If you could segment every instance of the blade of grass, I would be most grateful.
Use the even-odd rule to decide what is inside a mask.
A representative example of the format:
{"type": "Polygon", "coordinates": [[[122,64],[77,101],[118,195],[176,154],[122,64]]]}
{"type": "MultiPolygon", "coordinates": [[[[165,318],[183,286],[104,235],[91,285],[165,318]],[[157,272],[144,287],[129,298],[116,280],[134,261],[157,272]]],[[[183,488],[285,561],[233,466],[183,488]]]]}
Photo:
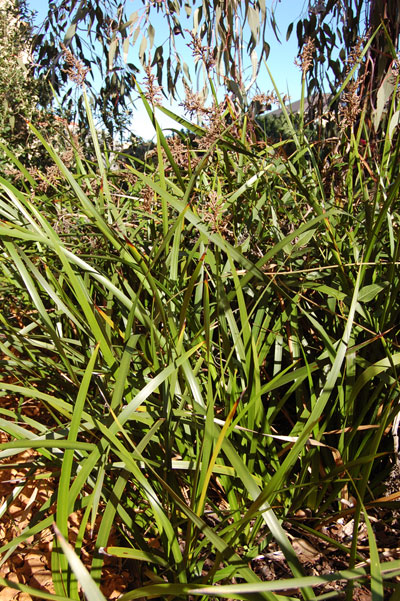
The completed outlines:
{"type": "Polygon", "coordinates": [[[86,568],[79,558],[75,553],[73,549],[66,541],[56,525],[57,524],[53,524],[53,527],[60,546],[67,559],[70,566],[77,580],[80,584],[88,600],[89,601],[107,601],[99,589],[86,568]]]}
{"type": "MultiPolygon", "coordinates": [[[[70,481],[73,467],[74,451],[66,449],[63,458],[58,488],[56,518],[58,528],[64,538],[68,538],[69,496],[70,481]]],[[[81,423],[83,411],[90,383],[91,383],[99,349],[99,345],[97,345],[94,350],[86,368],[84,376],[80,385],[71,421],[69,426],[68,441],[76,445],[81,423]]],[[[68,595],[75,599],[79,599],[77,584],[68,572],[68,568],[66,560],[61,554],[56,551],[54,555],[55,562],[52,561],[53,581],[57,593],[61,594],[66,591],[68,595]]]]}

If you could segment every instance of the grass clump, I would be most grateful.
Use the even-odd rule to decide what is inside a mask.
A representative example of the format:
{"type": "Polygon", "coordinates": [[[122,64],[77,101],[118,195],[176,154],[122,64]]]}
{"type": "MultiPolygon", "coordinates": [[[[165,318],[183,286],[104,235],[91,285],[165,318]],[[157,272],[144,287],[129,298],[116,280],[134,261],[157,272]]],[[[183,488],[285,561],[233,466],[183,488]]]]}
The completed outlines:
{"type": "MultiPolygon", "coordinates": [[[[2,370],[0,419],[6,439],[0,446],[3,469],[19,464],[22,450],[29,449],[24,483],[39,482],[45,473],[50,493],[36,505],[33,519],[0,546],[4,563],[34,543],[55,522],[55,535],[49,563],[55,599],[79,599],[82,589],[90,601],[104,599],[104,564],[110,557],[131,566],[134,576],[120,599],[180,597],[287,599],[295,595],[310,599],[325,593],[338,596],[347,586],[372,587],[374,599],[384,599],[387,591],[397,591],[398,560],[384,562],[373,526],[386,507],[397,507],[397,494],[387,498],[387,480],[394,465],[392,428],[398,414],[399,216],[398,137],[382,133],[371,146],[362,114],[359,125],[340,131],[334,141],[309,143],[304,129],[291,129],[294,152],[288,157],[280,151],[282,143],[258,145],[245,120],[226,124],[221,113],[209,129],[185,124],[198,138],[166,140],[159,128],[154,160],[115,171],[103,159],[91,120],[95,161],[87,161],[75,150],[75,160],[66,165],[38,130],[33,130],[55,164],[57,176],[46,188],[26,170],[24,184],[17,187],[1,177],[1,284],[4,298],[0,342],[2,370]],[[364,529],[366,545],[360,550],[360,529],[364,529]]],[[[27,583],[2,580],[3,585],[47,598],[27,583]]],[[[24,489],[18,484],[6,502],[4,513],[24,489]]]]}

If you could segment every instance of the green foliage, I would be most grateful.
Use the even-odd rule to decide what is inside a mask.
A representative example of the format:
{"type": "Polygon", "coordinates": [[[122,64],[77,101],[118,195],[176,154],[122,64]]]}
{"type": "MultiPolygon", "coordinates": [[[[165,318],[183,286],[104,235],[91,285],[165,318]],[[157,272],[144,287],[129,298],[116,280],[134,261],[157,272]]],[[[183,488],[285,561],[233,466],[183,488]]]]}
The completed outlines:
{"type": "Polygon", "coordinates": [[[259,119],[259,124],[265,137],[268,139],[271,144],[276,144],[280,142],[285,142],[282,145],[284,152],[289,155],[296,151],[296,146],[293,140],[293,128],[298,132],[301,124],[299,114],[292,114],[289,125],[283,111],[278,114],[267,115],[264,117],[259,119]]]}
{"type": "Polygon", "coordinates": [[[48,16],[34,39],[35,59],[40,73],[51,78],[57,94],[65,93],[61,103],[71,111],[77,110],[78,119],[86,119],[82,101],[74,102],[71,88],[64,88],[68,81],[61,43],[71,50],[83,67],[89,69],[85,84],[92,93],[95,112],[111,134],[125,128],[131,115],[132,95],[138,70],[145,70],[148,82],[152,70],[165,95],[176,97],[178,82],[182,79],[192,89],[190,66],[194,68],[196,79],[202,80],[203,94],[209,87],[209,77],[214,77],[214,83],[224,81],[224,86],[240,99],[243,105],[247,103],[247,87],[254,82],[262,60],[268,56],[269,46],[264,37],[264,24],[269,13],[263,0],[227,3],[222,0],[216,0],[212,3],[200,2],[192,6],[182,0],[156,2],[145,0],[131,14],[127,13],[128,3],[115,0],[78,3],[73,0],[52,0],[49,4],[48,16]],[[194,55],[193,65],[187,66],[179,50],[178,36],[182,37],[194,55]],[[243,62],[245,48],[254,65],[250,83],[240,66],[243,62]],[[130,62],[129,51],[133,46],[137,47],[137,64],[130,62]],[[244,33],[246,27],[250,28],[251,36],[249,42],[245,44],[244,33]],[[96,89],[94,75],[100,75],[101,87],[96,89]],[[165,56],[166,41],[169,41],[169,57],[165,56]],[[161,16],[163,27],[159,26],[161,16]]]}
{"type": "Polygon", "coordinates": [[[35,449],[31,470],[54,470],[59,490],[36,511],[36,521],[17,538],[2,545],[0,552],[14,553],[20,543],[57,521],[57,537],[51,560],[56,599],[79,599],[78,581],[91,601],[103,598],[98,589],[105,557],[131,558],[141,565],[134,590],[125,592],[121,600],[166,596],[281,600],[290,598],[281,592],[298,586],[304,599],[315,599],[313,588],[332,580],[352,593],[352,582],[372,583],[374,599],[382,600],[399,570],[399,561],[381,563],[368,511],[384,507],[384,479],[390,475],[393,441],[389,430],[398,411],[399,259],[399,138],[383,131],[380,147],[359,149],[364,123],[326,143],[324,158],[306,136],[302,111],[297,123],[283,110],[292,151],[289,159],[280,153],[280,144],[260,146],[245,121],[226,125],[223,109],[205,129],[178,118],[179,125],[196,134],[196,144],[181,138],[166,140],[158,126],[155,159],[118,171],[111,170],[99,144],[88,102],[84,97],[95,152],[91,162],[76,153],[67,165],[39,131],[32,129],[53,162],[57,180],[46,190],[31,176],[25,193],[1,178],[1,282],[9,297],[1,313],[2,395],[35,400],[46,418],[41,420],[0,408],[1,425],[10,441],[0,445],[0,459],[14,456],[22,449],[35,449]],[[306,577],[293,540],[308,533],[333,545],[349,569],[339,573],[306,577]],[[253,559],[272,549],[280,549],[293,579],[265,581],[254,569],[253,559]],[[322,520],[337,522],[349,512],[346,500],[354,497],[352,540],[349,548],[319,530],[322,520]],[[83,537],[100,522],[90,574],[80,560],[83,537]],[[357,566],[365,557],[356,546],[359,521],[365,520],[369,540],[370,566],[357,566]],[[73,543],[67,520],[77,510],[81,518],[80,535],[73,543]],[[309,510],[308,524],[295,518],[297,510],[309,510]],[[113,525],[118,529],[118,544],[109,544],[113,525]]]}
{"type": "MultiPolygon", "coordinates": [[[[392,63],[396,60],[399,47],[400,17],[397,0],[345,0],[341,2],[333,0],[326,2],[310,1],[308,14],[297,22],[296,31],[300,56],[311,40],[314,48],[316,59],[307,73],[307,84],[309,98],[317,99],[322,97],[328,84],[333,97],[343,83],[350,69],[359,62],[355,89],[368,114],[371,114],[376,104],[378,90],[391,68],[392,63]],[[374,43],[370,46],[365,61],[360,61],[360,52],[371,34],[375,34],[374,43]]],[[[295,24],[291,23],[288,29],[287,38],[291,35],[295,24]]],[[[315,106],[314,110],[317,114],[321,107],[315,106]]]]}
{"type": "MultiPolygon", "coordinates": [[[[45,115],[38,110],[38,104],[45,105],[49,100],[49,87],[41,81],[33,79],[31,48],[31,22],[29,14],[24,3],[17,0],[2,0],[0,4],[0,128],[1,132],[0,141],[13,151],[18,157],[26,161],[32,160],[39,145],[29,130],[27,121],[39,121],[45,119],[45,115]]],[[[1,153],[3,161],[9,160],[1,153]]]]}
{"type": "MultiPolygon", "coordinates": [[[[268,58],[269,50],[267,22],[271,24],[275,36],[279,39],[279,31],[273,10],[268,9],[264,0],[197,2],[190,3],[179,0],[171,2],[143,0],[133,13],[127,14],[127,3],[115,0],[78,3],[74,0],[51,0],[48,16],[34,39],[35,60],[41,77],[50,77],[58,95],[63,94],[62,103],[74,120],[85,122],[85,110],[80,96],[76,103],[68,78],[62,42],[88,73],[85,84],[92,93],[95,113],[112,136],[128,127],[132,109],[131,98],[138,72],[145,70],[148,86],[148,98],[157,103],[154,82],[155,78],[165,95],[176,97],[179,82],[183,81],[192,90],[195,79],[203,98],[223,82],[224,89],[232,94],[243,110],[250,105],[249,91],[257,79],[263,60],[268,58]],[[179,50],[180,39],[193,51],[193,64],[186,64],[179,50]],[[244,75],[245,53],[252,63],[251,76],[244,75]],[[137,47],[137,61],[132,64],[129,54],[131,47],[137,47]],[[101,88],[96,89],[94,76],[100,76],[101,88]],[[165,56],[166,41],[169,45],[169,57],[165,56]],[[245,32],[250,32],[249,39],[245,40],[245,32]],[[160,16],[165,27],[159,27],[160,16]]],[[[301,63],[312,44],[315,59],[304,72],[313,116],[323,113],[323,97],[328,84],[333,97],[345,80],[349,71],[359,60],[365,40],[374,32],[375,40],[355,79],[355,89],[369,114],[376,105],[376,93],[396,57],[398,47],[400,19],[396,0],[353,0],[321,2],[309,0],[307,13],[296,23],[290,23],[286,38],[291,37],[295,24],[301,63]]]]}

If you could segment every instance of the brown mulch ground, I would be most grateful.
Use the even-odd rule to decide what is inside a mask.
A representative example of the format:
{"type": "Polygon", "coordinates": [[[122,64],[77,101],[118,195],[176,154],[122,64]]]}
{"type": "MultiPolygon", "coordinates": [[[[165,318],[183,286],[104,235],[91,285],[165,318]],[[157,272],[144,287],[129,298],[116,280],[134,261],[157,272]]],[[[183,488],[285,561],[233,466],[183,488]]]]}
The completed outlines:
{"type": "MultiPolygon", "coordinates": [[[[4,544],[18,537],[29,525],[38,510],[54,492],[56,484],[55,479],[47,474],[43,479],[26,480],[28,467],[19,468],[12,467],[8,469],[2,469],[0,473],[0,501],[2,505],[12,492],[15,487],[26,481],[24,489],[10,505],[0,521],[0,544],[4,544]]],[[[51,575],[50,560],[54,537],[53,528],[46,528],[38,534],[30,537],[20,544],[6,561],[0,567],[0,577],[27,585],[39,590],[55,593],[51,575]]],[[[130,575],[117,559],[106,557],[103,572],[101,589],[106,598],[111,600],[116,599],[124,592],[131,579],[130,575]]],[[[5,586],[0,592],[0,601],[10,601],[8,600],[29,601],[33,598],[29,595],[5,586]]],[[[92,535],[87,531],[81,552],[81,558],[86,565],[90,565],[96,533],[92,535]]],[[[78,533],[80,522],[79,512],[75,512],[70,517],[69,521],[70,541],[73,543],[78,533]]],[[[13,465],[17,463],[29,465],[34,458],[34,452],[28,450],[11,458],[8,462],[13,465]]]]}
{"type": "MultiPolygon", "coordinates": [[[[3,505],[13,492],[16,486],[25,485],[16,498],[11,501],[0,519],[0,546],[18,537],[31,522],[37,512],[56,490],[57,474],[38,469],[27,479],[28,473],[37,456],[35,451],[27,450],[0,462],[0,516],[3,505]]],[[[31,586],[38,590],[55,593],[49,564],[54,535],[52,528],[47,528],[38,534],[29,538],[15,548],[8,558],[0,564],[0,577],[31,586]]],[[[301,528],[301,522],[312,524],[311,517],[305,512],[298,512],[293,521],[284,525],[292,544],[307,575],[320,575],[347,569],[347,555],[315,537],[305,533],[301,528]]],[[[382,561],[400,558],[400,519],[397,515],[378,507],[369,509],[368,514],[373,526],[382,561]]],[[[106,598],[111,601],[118,598],[122,593],[140,584],[139,572],[135,575],[133,565],[111,557],[106,557],[102,577],[101,589],[106,598]]],[[[272,542],[266,553],[251,562],[252,569],[264,580],[290,578],[291,574],[282,553],[272,542]]],[[[352,515],[350,511],[326,523],[322,528],[324,534],[350,548],[353,529],[352,515]]],[[[367,566],[369,553],[366,525],[361,522],[358,534],[357,547],[361,556],[366,558],[357,565],[367,566]]],[[[92,534],[87,530],[82,546],[81,559],[90,568],[96,535],[96,531],[92,534]]],[[[32,596],[4,586],[0,592],[0,601],[32,601],[32,596]]],[[[70,540],[73,544],[79,530],[80,514],[76,512],[69,517],[70,540]]],[[[48,416],[40,415],[40,408],[33,402],[25,405],[23,410],[27,415],[43,422],[48,416]]],[[[357,601],[369,601],[372,595],[366,586],[356,586],[353,597],[357,601]]],[[[394,469],[392,481],[388,485],[388,492],[392,492],[392,499],[397,500],[400,496],[398,489],[399,475],[394,469]]],[[[345,583],[337,582],[325,585],[315,592],[321,594],[345,589],[345,583]]],[[[1,401],[3,407],[16,410],[16,400],[3,397],[1,401]]],[[[10,439],[5,432],[0,431],[0,442],[6,442],[10,439]]],[[[118,544],[115,531],[113,539],[108,544],[118,544]]],[[[298,591],[286,591],[293,596],[298,596],[298,591]]]]}
{"type": "MultiPolygon", "coordinates": [[[[22,534],[40,509],[56,490],[57,482],[57,475],[35,467],[35,459],[39,455],[34,451],[30,449],[0,461],[0,509],[10,496],[17,486],[24,485],[22,491],[13,499],[0,519],[0,546],[4,545],[22,534]],[[34,472],[28,477],[31,468],[35,468],[34,472]]],[[[31,536],[18,546],[4,562],[0,558],[0,577],[30,586],[40,591],[55,593],[51,574],[50,559],[54,538],[53,528],[46,528],[35,536],[31,536]]],[[[102,575],[101,589],[106,598],[111,601],[118,598],[133,583],[132,575],[118,558],[105,557],[102,575]]],[[[81,560],[90,568],[96,536],[97,523],[92,534],[87,528],[81,551],[81,560]]],[[[10,587],[0,587],[0,601],[30,601],[34,599],[28,594],[19,592],[10,587]]],[[[46,424],[49,419],[48,414],[40,409],[37,403],[33,401],[25,404],[22,410],[24,414],[46,424]]],[[[77,537],[80,524],[80,512],[74,512],[69,519],[70,542],[73,544],[77,537]]],[[[13,410],[17,409],[17,401],[11,397],[1,397],[2,407],[13,410]]],[[[10,439],[9,435],[0,429],[0,443],[5,443],[10,439]]],[[[117,544],[114,532],[114,540],[109,541],[110,545],[117,544]]],[[[48,514],[54,513],[54,507],[50,507],[48,514]]]]}

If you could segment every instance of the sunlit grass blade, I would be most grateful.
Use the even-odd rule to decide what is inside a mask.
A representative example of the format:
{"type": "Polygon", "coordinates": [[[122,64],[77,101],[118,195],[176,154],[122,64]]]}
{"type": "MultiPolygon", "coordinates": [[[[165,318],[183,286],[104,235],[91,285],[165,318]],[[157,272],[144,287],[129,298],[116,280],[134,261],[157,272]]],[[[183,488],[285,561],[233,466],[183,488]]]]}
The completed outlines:
{"type": "MultiPolygon", "coordinates": [[[[58,487],[57,508],[56,518],[58,528],[63,537],[68,539],[69,496],[70,481],[73,467],[74,451],[67,449],[64,454],[58,487]]],[[[99,348],[98,344],[94,350],[87,367],[78,392],[71,421],[69,426],[68,441],[76,445],[82,418],[83,410],[89,386],[91,382],[99,348]]],[[[57,591],[60,595],[64,589],[67,590],[67,594],[73,598],[79,599],[77,584],[67,574],[67,564],[63,559],[63,555],[55,553],[54,554],[55,562],[52,563],[53,579],[57,591]],[[60,574],[61,582],[56,578],[56,574],[60,574]]]]}
{"type": "Polygon", "coordinates": [[[61,596],[49,593],[45,591],[35,589],[34,587],[0,577],[0,584],[3,588],[2,590],[9,588],[19,591],[24,594],[29,595],[35,599],[46,601],[74,601],[66,596],[61,596]]]}
{"type": "Polygon", "coordinates": [[[54,530],[61,549],[65,556],[77,580],[80,584],[88,601],[106,601],[105,597],[100,591],[98,587],[91,577],[88,571],[77,555],[75,553],[73,549],[67,542],[55,524],[53,524],[54,530]]]}

